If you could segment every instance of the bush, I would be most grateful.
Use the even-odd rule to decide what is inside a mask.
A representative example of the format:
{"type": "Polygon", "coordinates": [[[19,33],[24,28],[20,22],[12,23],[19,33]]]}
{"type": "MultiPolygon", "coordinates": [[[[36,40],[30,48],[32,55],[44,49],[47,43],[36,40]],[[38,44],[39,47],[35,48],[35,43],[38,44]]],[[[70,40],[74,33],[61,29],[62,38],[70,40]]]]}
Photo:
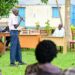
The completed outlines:
{"type": "Polygon", "coordinates": [[[36,28],[37,30],[40,29],[40,25],[39,22],[34,23],[36,24],[36,28]]]}
{"type": "Polygon", "coordinates": [[[71,25],[71,30],[75,30],[75,26],[73,25],[71,25]]]}
{"type": "Polygon", "coordinates": [[[51,34],[52,26],[51,28],[50,24],[48,19],[46,23],[45,21],[45,30],[47,30],[47,33],[50,34],[51,34]]]}

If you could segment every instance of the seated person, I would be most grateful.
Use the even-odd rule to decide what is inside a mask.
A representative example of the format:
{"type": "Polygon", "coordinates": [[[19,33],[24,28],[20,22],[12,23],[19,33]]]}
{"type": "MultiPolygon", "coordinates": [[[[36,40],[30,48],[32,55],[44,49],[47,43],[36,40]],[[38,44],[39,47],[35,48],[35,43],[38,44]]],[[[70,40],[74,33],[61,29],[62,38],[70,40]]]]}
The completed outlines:
{"type": "Polygon", "coordinates": [[[64,37],[65,35],[65,31],[62,24],[59,24],[58,28],[56,28],[52,35],[52,36],[57,37],[64,37]]]}
{"type": "MultiPolygon", "coordinates": [[[[10,42],[10,36],[7,36],[6,39],[6,46],[8,46],[10,42]]],[[[2,29],[2,32],[9,32],[9,27],[7,25],[6,27],[3,31],[2,29]]]]}
{"type": "Polygon", "coordinates": [[[51,64],[52,60],[57,56],[57,49],[55,43],[49,40],[44,40],[40,42],[39,43],[36,48],[35,50],[35,54],[37,61],[38,62],[31,65],[28,65],[25,71],[25,75],[62,75],[63,71],[57,67],[51,64]]]}

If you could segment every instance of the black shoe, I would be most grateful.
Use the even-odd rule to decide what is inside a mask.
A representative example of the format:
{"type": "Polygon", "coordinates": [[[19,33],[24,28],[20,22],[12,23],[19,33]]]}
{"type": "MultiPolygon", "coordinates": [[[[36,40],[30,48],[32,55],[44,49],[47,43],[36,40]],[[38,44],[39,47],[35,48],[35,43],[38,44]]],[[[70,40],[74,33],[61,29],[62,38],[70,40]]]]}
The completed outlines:
{"type": "Polygon", "coordinates": [[[25,65],[27,64],[23,62],[19,62],[18,65],[25,65]]]}
{"type": "Polygon", "coordinates": [[[10,66],[16,66],[16,64],[12,63],[11,62],[10,66]]]}

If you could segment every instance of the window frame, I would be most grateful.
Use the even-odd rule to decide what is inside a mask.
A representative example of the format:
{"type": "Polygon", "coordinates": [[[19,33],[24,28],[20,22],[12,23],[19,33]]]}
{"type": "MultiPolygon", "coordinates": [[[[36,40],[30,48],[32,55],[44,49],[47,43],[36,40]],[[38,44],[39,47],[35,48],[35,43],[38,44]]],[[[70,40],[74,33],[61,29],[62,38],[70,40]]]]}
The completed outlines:
{"type": "MultiPolygon", "coordinates": [[[[58,7],[52,7],[52,18],[60,18],[59,10],[58,7]],[[54,13],[55,13],[53,9],[53,8],[57,8],[58,10],[58,16],[55,16],[54,13]]],[[[62,8],[60,7],[59,7],[60,9],[62,8]]]]}

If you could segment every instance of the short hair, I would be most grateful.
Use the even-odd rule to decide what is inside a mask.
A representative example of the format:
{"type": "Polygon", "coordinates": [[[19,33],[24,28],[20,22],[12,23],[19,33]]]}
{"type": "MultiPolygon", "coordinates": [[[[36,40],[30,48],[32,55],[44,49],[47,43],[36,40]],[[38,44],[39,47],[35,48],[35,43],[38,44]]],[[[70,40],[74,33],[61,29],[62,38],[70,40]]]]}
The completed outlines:
{"type": "Polygon", "coordinates": [[[38,62],[39,63],[43,63],[41,64],[51,62],[57,55],[57,51],[56,44],[50,40],[44,40],[40,42],[39,42],[35,50],[35,55],[38,62]]]}
{"type": "Polygon", "coordinates": [[[61,24],[59,24],[59,26],[64,26],[61,24]]]}
{"type": "Polygon", "coordinates": [[[18,8],[12,8],[12,12],[17,11],[18,11],[18,8]]]}

